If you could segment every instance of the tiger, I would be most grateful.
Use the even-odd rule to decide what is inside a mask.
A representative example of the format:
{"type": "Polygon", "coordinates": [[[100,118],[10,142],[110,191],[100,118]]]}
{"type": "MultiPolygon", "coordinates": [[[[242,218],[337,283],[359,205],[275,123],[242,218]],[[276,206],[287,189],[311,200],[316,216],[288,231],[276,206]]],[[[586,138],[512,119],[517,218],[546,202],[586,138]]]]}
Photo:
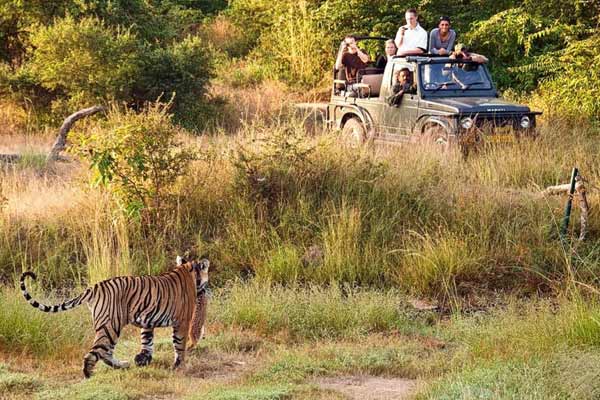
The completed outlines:
{"type": "Polygon", "coordinates": [[[125,276],[108,279],[89,287],[81,294],[60,304],[51,306],[41,304],[30,295],[25,284],[25,278],[38,279],[33,272],[24,272],[20,279],[20,287],[22,294],[31,306],[49,314],[70,310],[86,302],[92,314],[95,337],[92,347],[83,359],[83,374],[85,378],[90,378],[97,362],[101,360],[107,365],[115,369],[129,368],[129,362],[116,360],[113,354],[118,339],[124,327],[131,324],[141,329],[141,349],[134,359],[136,366],[145,366],[152,362],[154,329],[161,327],[173,327],[172,337],[175,354],[173,369],[177,369],[185,362],[186,350],[194,347],[204,329],[204,321],[206,314],[206,293],[208,281],[209,260],[191,261],[178,257],[176,268],[157,276],[125,276]],[[193,327],[194,323],[201,323],[203,328],[193,327]]]}

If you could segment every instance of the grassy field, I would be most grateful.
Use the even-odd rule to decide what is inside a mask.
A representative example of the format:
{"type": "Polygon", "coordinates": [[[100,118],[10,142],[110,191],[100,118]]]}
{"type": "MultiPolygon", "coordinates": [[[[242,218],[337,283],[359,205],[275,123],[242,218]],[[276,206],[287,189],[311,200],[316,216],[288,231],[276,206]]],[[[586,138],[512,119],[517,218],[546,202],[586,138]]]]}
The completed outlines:
{"type": "MultiPolygon", "coordinates": [[[[172,347],[169,330],[162,330],[156,341],[156,358],[150,367],[116,371],[99,365],[93,378],[84,382],[81,377],[81,358],[92,337],[88,312],[82,309],[55,316],[43,315],[20,300],[18,291],[7,289],[2,290],[0,305],[5,312],[0,321],[1,368],[0,385],[4,398],[33,398],[122,399],[157,398],[263,399],[345,398],[320,384],[322,378],[363,377],[401,378],[415,383],[413,394],[420,399],[459,398],[511,399],[518,398],[596,398],[600,393],[597,365],[600,360],[600,308],[597,304],[563,300],[507,301],[503,307],[478,313],[443,315],[430,311],[417,311],[410,306],[407,297],[393,290],[350,290],[344,294],[337,288],[286,288],[237,283],[231,287],[215,290],[212,300],[208,336],[192,353],[185,368],[175,372],[171,371],[172,347]]],[[[137,333],[129,328],[117,347],[117,358],[131,360],[138,349],[137,333]]]]}
{"type": "MultiPolygon", "coordinates": [[[[91,184],[86,163],[77,161],[46,166],[44,154],[52,142],[52,132],[41,132],[10,110],[0,114],[10,129],[0,133],[0,153],[24,154],[19,163],[0,169],[0,398],[148,399],[153,398],[230,399],[312,399],[349,398],[334,386],[350,379],[382,379],[380,386],[403,386],[416,399],[591,399],[600,397],[600,304],[597,299],[600,270],[598,239],[599,214],[592,212],[588,240],[577,244],[577,211],[567,241],[561,241],[557,232],[565,200],[540,193],[547,186],[567,182],[572,166],[578,166],[590,184],[589,199],[593,207],[600,199],[594,185],[600,177],[596,156],[599,143],[592,128],[545,123],[539,140],[488,149],[464,161],[457,154],[441,155],[429,148],[383,147],[356,149],[343,146],[333,132],[309,137],[281,103],[255,95],[274,88],[258,89],[230,113],[235,123],[225,124],[217,134],[198,138],[181,131],[181,140],[199,156],[176,187],[177,204],[164,227],[150,232],[121,211],[119,201],[109,189],[91,184]],[[52,303],[79,291],[84,286],[115,275],[160,273],[172,265],[175,255],[188,251],[211,258],[211,298],[207,338],[193,352],[184,370],[171,372],[172,351],[169,329],[160,333],[155,361],[151,367],[114,371],[99,365],[92,380],[82,381],[81,360],[92,340],[91,317],[85,307],[59,315],[45,315],[27,305],[15,285],[22,270],[34,270],[41,280],[30,289],[38,297],[52,303]],[[415,298],[438,305],[434,312],[413,307],[415,298]]],[[[131,360],[139,347],[137,331],[128,328],[117,346],[117,358],[131,360]]],[[[89,120],[77,128],[83,132],[98,122],[89,120]]]]}

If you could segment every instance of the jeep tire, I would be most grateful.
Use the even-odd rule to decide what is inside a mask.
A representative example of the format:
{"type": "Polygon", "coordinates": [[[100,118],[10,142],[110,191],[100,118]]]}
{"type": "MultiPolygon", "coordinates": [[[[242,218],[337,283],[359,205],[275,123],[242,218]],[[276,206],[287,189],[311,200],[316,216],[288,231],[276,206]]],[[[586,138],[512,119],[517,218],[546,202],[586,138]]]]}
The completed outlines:
{"type": "Polygon", "coordinates": [[[356,148],[362,146],[367,140],[367,135],[366,130],[363,124],[356,118],[350,118],[344,123],[342,130],[342,135],[345,142],[348,146],[356,148]]]}
{"type": "Polygon", "coordinates": [[[427,145],[437,149],[441,152],[445,153],[449,151],[456,142],[454,135],[450,135],[447,130],[440,126],[436,124],[431,124],[426,126],[423,130],[420,140],[421,144],[427,145]]]}

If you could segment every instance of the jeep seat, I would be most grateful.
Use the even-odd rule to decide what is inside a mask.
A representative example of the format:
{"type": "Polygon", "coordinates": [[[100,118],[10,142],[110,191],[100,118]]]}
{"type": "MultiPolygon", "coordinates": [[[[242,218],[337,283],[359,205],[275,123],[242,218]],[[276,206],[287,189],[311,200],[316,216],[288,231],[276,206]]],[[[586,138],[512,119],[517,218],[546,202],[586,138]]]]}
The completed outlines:
{"type": "Polygon", "coordinates": [[[380,93],[381,88],[383,79],[383,74],[371,74],[367,75],[363,75],[360,81],[360,83],[369,85],[370,89],[370,97],[378,97],[380,93]]]}

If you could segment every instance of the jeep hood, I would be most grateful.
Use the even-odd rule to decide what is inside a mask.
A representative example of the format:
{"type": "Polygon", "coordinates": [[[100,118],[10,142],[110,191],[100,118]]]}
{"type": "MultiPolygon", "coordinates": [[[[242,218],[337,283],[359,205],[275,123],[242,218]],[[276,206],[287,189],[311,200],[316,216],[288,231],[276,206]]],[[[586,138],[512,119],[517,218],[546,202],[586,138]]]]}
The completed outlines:
{"type": "Polygon", "coordinates": [[[426,108],[439,109],[444,111],[469,114],[472,113],[526,113],[530,112],[529,107],[509,102],[498,98],[492,97],[442,97],[440,98],[427,98],[426,108]]]}

